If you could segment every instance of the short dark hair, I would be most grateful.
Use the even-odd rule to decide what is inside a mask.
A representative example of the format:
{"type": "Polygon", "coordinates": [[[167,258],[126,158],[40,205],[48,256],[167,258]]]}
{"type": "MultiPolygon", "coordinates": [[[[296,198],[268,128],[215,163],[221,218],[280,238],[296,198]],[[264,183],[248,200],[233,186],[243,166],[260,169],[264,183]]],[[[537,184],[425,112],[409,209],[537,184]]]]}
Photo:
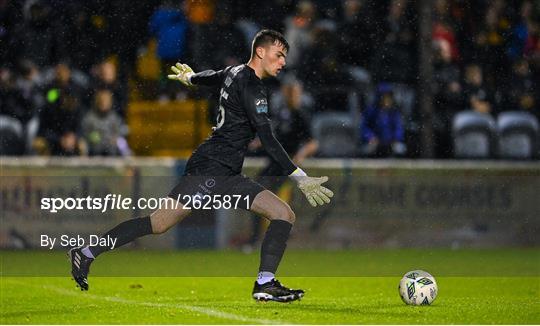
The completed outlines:
{"type": "Polygon", "coordinates": [[[289,45],[287,41],[283,35],[275,30],[263,29],[256,34],[252,42],[251,57],[254,57],[256,48],[270,44],[279,43],[277,44],[283,46],[288,53],[289,49],[289,45]]]}

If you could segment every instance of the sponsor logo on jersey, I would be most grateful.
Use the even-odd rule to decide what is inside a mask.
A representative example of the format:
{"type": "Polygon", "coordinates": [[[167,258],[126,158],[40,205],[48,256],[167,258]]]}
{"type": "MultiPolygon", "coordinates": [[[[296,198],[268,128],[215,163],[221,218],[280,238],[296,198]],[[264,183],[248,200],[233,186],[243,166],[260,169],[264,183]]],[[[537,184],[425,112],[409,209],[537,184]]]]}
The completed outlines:
{"type": "Polygon", "coordinates": [[[209,178],[211,179],[207,179],[205,182],[206,187],[210,188],[214,187],[216,183],[215,180],[216,179],[209,178]]]}
{"type": "Polygon", "coordinates": [[[256,112],[259,113],[268,113],[268,107],[267,100],[263,98],[261,99],[257,99],[255,102],[256,112]]]}

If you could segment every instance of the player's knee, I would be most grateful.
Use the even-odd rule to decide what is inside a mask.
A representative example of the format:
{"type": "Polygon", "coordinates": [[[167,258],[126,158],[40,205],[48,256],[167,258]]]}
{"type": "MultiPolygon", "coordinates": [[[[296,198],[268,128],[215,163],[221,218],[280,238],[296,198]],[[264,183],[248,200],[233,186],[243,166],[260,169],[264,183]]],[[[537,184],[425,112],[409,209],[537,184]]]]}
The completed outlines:
{"type": "Polygon", "coordinates": [[[155,222],[157,223],[152,223],[152,230],[153,234],[161,234],[166,232],[169,228],[165,224],[160,222],[155,222]]]}
{"type": "Polygon", "coordinates": [[[151,218],[152,232],[154,234],[161,234],[166,232],[172,225],[165,220],[165,219],[152,216],[151,218]]]}
{"type": "Polygon", "coordinates": [[[165,232],[175,225],[189,214],[191,210],[180,209],[176,210],[164,209],[159,209],[153,212],[150,217],[152,228],[152,234],[161,234],[165,232]]]}
{"type": "Polygon", "coordinates": [[[284,203],[283,204],[275,208],[270,217],[272,220],[277,219],[288,221],[289,223],[294,224],[296,218],[295,214],[292,210],[288,204],[284,203]]]}
{"type": "Polygon", "coordinates": [[[296,219],[296,216],[293,210],[287,205],[288,208],[287,213],[287,221],[291,223],[292,224],[294,224],[296,219]]]}

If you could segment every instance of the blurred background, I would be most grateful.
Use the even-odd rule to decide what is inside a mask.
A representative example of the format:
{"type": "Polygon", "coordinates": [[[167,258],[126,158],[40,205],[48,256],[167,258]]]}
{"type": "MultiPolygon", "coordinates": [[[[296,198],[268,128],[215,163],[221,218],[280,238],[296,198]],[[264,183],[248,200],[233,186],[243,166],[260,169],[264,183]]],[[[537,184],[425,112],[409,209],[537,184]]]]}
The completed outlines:
{"type": "MultiPolygon", "coordinates": [[[[270,108],[277,135],[293,158],[314,173],[330,174],[330,185],[339,194],[337,204],[317,212],[309,209],[289,184],[276,190],[304,217],[291,241],[295,245],[344,248],[369,245],[408,246],[429,245],[462,246],[538,245],[538,205],[540,141],[540,1],[522,0],[340,0],[268,0],[264,1],[212,0],[0,0],[0,149],[3,179],[1,200],[4,224],[1,237],[2,247],[33,246],[40,232],[92,232],[112,225],[110,218],[126,219],[126,213],[115,212],[78,223],[67,214],[50,216],[39,210],[39,198],[45,194],[125,193],[134,196],[165,194],[183,170],[186,158],[209,134],[214,125],[219,89],[187,88],[166,79],[170,66],[179,61],[188,64],[196,71],[221,68],[248,62],[252,38],[261,27],[282,31],[291,46],[285,70],[276,79],[265,81],[270,91],[270,108]]],[[[187,220],[163,247],[221,247],[250,245],[259,241],[250,230],[264,228],[237,213],[215,213],[187,220]]],[[[265,164],[264,152],[256,140],[250,146],[250,157],[245,166],[246,174],[255,175],[265,164]]]]}
{"type": "Polygon", "coordinates": [[[282,32],[291,44],[286,70],[277,80],[269,81],[272,111],[282,125],[293,118],[286,112],[299,110],[321,144],[317,156],[334,157],[377,157],[442,158],[465,157],[528,159],[538,157],[538,121],[540,110],[538,83],[540,64],[540,5],[538,1],[506,0],[369,1],[283,0],[266,1],[202,0],[127,1],[1,0],[0,5],[0,40],[0,106],[3,155],[112,156],[162,156],[187,157],[206,135],[213,124],[218,90],[198,89],[190,91],[166,79],[170,66],[178,61],[188,63],[197,71],[222,68],[248,62],[252,37],[260,28],[272,28],[282,32]],[[346,146],[333,146],[344,141],[346,146]]]}

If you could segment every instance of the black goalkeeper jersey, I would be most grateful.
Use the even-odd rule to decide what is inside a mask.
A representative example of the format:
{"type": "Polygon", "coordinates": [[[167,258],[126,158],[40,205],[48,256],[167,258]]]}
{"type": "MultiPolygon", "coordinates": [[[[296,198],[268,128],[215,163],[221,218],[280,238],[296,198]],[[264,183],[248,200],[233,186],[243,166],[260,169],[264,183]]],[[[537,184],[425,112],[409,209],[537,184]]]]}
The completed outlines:
{"type": "Polygon", "coordinates": [[[231,168],[234,173],[240,173],[249,142],[258,134],[265,149],[274,160],[279,163],[287,174],[292,173],[296,168],[283,148],[274,136],[268,115],[268,98],[267,91],[261,80],[257,77],[254,70],[247,65],[243,64],[218,71],[207,70],[196,74],[190,78],[193,85],[221,86],[219,104],[216,125],[211,136],[207,139],[193,152],[191,160],[199,161],[201,157],[219,162],[231,168]]]}

